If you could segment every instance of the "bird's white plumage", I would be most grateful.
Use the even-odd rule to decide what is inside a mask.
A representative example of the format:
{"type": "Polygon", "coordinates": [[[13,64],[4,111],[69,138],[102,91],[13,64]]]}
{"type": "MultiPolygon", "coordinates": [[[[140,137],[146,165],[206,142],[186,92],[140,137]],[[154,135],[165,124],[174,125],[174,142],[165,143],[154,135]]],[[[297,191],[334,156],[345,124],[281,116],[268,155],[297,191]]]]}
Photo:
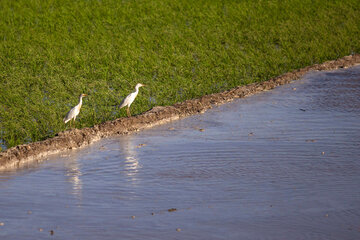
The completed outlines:
{"type": "Polygon", "coordinates": [[[74,119],[74,122],[77,116],[80,112],[80,111],[82,104],[82,98],[87,95],[85,94],[81,94],[79,98],[79,103],[67,113],[63,120],[66,123],[73,119],[74,119]]]}
{"type": "Polygon", "coordinates": [[[138,94],[139,90],[140,87],[144,86],[143,84],[139,83],[135,86],[135,92],[133,92],[126,97],[121,103],[119,107],[121,108],[126,106],[130,107],[132,103],[135,99],[138,94]]]}
{"type": "Polygon", "coordinates": [[[122,108],[126,106],[130,107],[132,103],[135,99],[138,94],[138,90],[136,90],[136,91],[130,94],[121,102],[120,107],[121,108],[122,108]]]}
{"type": "Polygon", "coordinates": [[[128,116],[130,116],[130,114],[129,109],[131,105],[135,99],[138,94],[139,90],[140,87],[144,86],[146,86],[140,83],[138,83],[135,87],[135,92],[133,92],[126,97],[124,99],[120,104],[119,108],[123,108],[123,107],[127,106],[128,116]]]}

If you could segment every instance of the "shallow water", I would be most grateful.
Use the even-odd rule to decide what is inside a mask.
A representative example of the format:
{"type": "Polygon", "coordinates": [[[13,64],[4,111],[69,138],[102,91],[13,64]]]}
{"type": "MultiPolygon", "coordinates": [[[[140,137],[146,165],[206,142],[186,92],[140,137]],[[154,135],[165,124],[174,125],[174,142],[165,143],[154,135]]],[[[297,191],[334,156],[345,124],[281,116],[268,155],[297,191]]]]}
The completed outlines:
{"type": "Polygon", "coordinates": [[[325,239],[360,239],[360,66],[349,69],[327,72],[314,72],[296,82],[215,108],[204,114],[195,116],[134,134],[103,140],[85,148],[52,157],[47,161],[21,169],[0,173],[0,224],[0,239],[325,239]]]}

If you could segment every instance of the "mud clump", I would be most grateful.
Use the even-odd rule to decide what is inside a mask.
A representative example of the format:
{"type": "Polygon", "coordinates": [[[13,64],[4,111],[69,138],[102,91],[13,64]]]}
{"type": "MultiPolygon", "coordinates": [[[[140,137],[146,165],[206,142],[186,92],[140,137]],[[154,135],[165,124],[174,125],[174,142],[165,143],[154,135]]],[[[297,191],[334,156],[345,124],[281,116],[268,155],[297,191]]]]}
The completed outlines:
{"type": "Polygon", "coordinates": [[[139,115],[126,118],[120,118],[112,121],[108,121],[90,128],[74,129],[58,133],[54,138],[50,138],[43,141],[35,142],[10,148],[5,151],[0,153],[0,170],[17,167],[31,163],[43,161],[47,155],[63,152],[67,150],[79,148],[90,144],[105,137],[117,135],[122,135],[148,128],[199,113],[203,113],[214,105],[219,105],[233,100],[237,98],[242,98],[262,91],[266,91],[300,78],[309,71],[314,71],[331,70],[341,68],[345,68],[360,64],[360,54],[343,57],[337,60],[325,62],[321,64],[317,64],[284,74],[264,82],[251,84],[244,86],[240,86],[224,92],[207,95],[196,99],[189,100],[169,106],[159,106],[152,109],[139,115]]]}

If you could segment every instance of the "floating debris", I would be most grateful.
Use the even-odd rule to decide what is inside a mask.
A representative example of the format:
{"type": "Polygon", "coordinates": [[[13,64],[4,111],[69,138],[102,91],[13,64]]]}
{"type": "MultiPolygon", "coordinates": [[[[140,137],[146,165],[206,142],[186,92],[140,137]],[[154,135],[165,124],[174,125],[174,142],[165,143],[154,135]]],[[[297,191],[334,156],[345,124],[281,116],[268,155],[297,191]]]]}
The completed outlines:
{"type": "Polygon", "coordinates": [[[43,232],[43,228],[39,228],[39,231],[42,232],[43,232]]]}
{"type": "Polygon", "coordinates": [[[304,112],[307,110],[300,108],[299,110],[303,111],[304,112]]]}
{"type": "Polygon", "coordinates": [[[0,222],[0,226],[4,226],[5,225],[4,222],[0,222]]]}
{"type": "Polygon", "coordinates": [[[147,145],[148,144],[138,144],[140,145],[136,146],[136,148],[140,148],[147,145]]]}
{"type": "Polygon", "coordinates": [[[173,212],[178,210],[176,208],[172,208],[167,210],[169,211],[167,212],[173,212]]]}
{"type": "Polygon", "coordinates": [[[176,231],[179,232],[182,230],[180,228],[176,228],[176,231]]]}
{"type": "Polygon", "coordinates": [[[316,142],[316,140],[314,139],[307,139],[306,142],[316,142]]]}
{"type": "Polygon", "coordinates": [[[170,128],[167,129],[170,130],[172,131],[176,129],[174,127],[170,127],[170,128]]]}
{"type": "Polygon", "coordinates": [[[253,136],[254,134],[255,133],[251,132],[247,135],[249,136],[253,136]]]}
{"type": "Polygon", "coordinates": [[[50,235],[54,235],[54,230],[50,230],[50,235]]]}
{"type": "Polygon", "coordinates": [[[32,215],[32,211],[30,210],[26,213],[30,215],[31,213],[32,215]]]}
{"type": "Polygon", "coordinates": [[[199,130],[200,132],[204,132],[205,130],[201,128],[199,130]]]}
{"type": "Polygon", "coordinates": [[[320,153],[323,155],[325,155],[325,152],[320,153]]]}
{"type": "Polygon", "coordinates": [[[296,91],[296,90],[295,86],[294,88],[291,89],[295,91],[296,91]]]}
{"type": "Polygon", "coordinates": [[[135,216],[131,216],[132,219],[135,219],[135,216]]]}

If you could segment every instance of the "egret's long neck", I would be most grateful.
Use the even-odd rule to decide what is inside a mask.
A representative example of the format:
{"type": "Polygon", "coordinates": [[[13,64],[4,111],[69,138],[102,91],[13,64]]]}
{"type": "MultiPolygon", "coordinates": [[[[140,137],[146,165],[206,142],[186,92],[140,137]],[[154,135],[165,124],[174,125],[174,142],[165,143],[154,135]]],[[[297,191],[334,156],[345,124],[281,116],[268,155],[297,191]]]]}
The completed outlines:
{"type": "Polygon", "coordinates": [[[137,94],[139,90],[139,86],[136,86],[135,88],[135,92],[133,92],[137,94]]]}
{"type": "Polygon", "coordinates": [[[81,106],[82,104],[82,100],[83,96],[80,96],[79,100],[79,104],[77,105],[81,106]]]}

